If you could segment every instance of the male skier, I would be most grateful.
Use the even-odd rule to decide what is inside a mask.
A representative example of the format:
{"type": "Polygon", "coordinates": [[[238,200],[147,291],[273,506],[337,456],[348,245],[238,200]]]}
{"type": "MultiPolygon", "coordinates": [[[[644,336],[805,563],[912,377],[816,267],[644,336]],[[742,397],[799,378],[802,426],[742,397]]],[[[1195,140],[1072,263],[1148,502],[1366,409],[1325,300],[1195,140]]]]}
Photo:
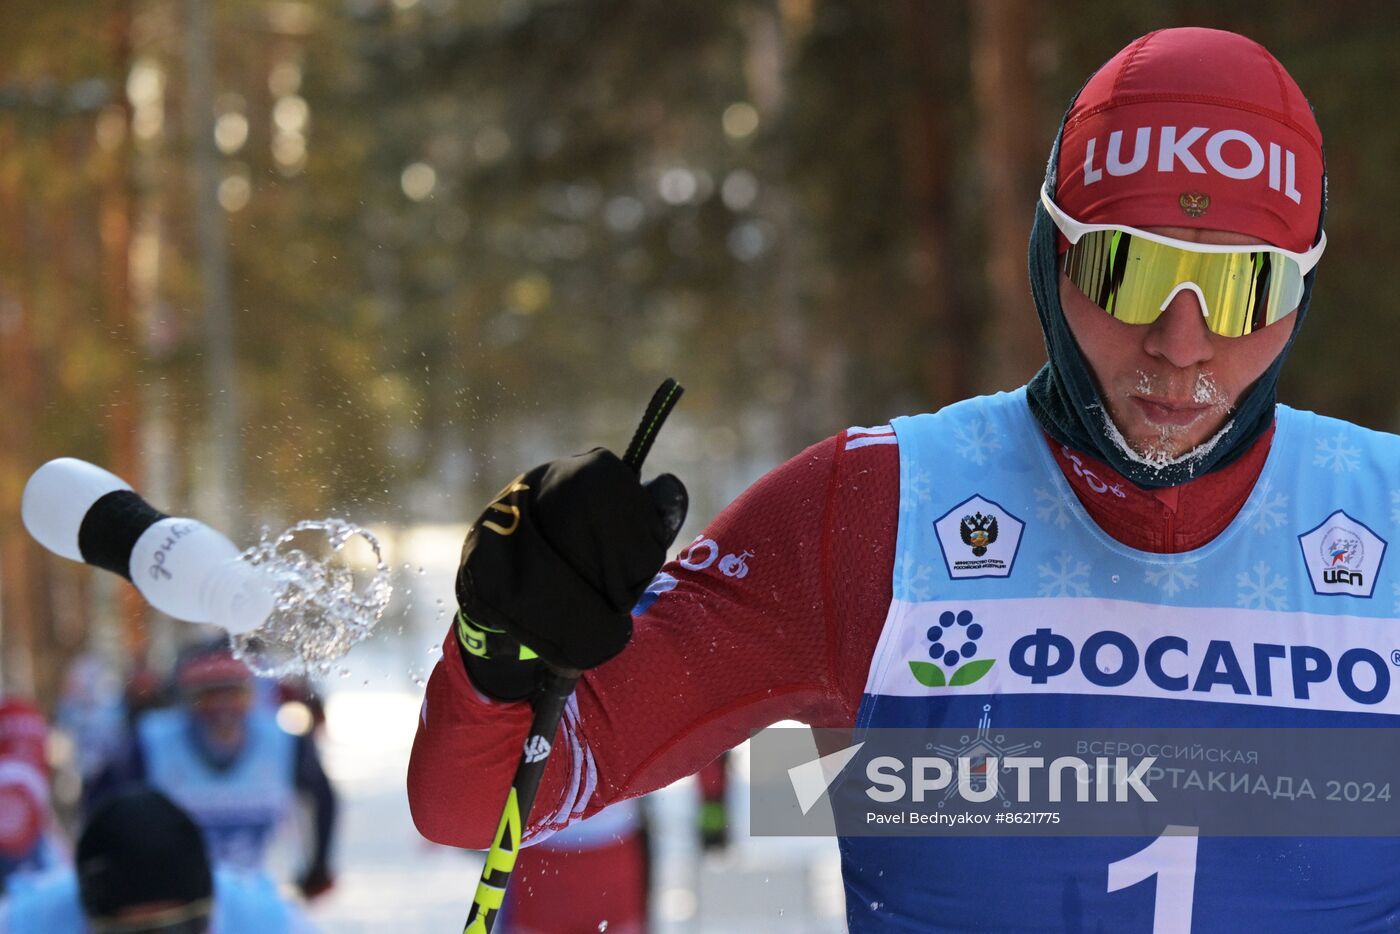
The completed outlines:
{"type": "Polygon", "coordinates": [[[220,641],[188,648],[177,663],[175,679],[182,703],[174,707],[147,711],[137,719],[131,740],[84,793],[90,810],[113,792],[133,783],[148,784],[168,795],[192,816],[205,835],[211,861],[249,871],[263,868],[270,843],[300,797],[310,802],[315,819],[307,863],[296,884],[306,898],[319,897],[334,885],[329,861],[337,813],[337,797],[322,767],[312,736],[294,736],[281,729],[272,712],[255,705],[253,673],[220,641]]]}
{"type": "MultiPolygon", "coordinates": [[[[742,494],[647,587],[668,543],[665,516],[684,495],[672,477],[641,485],[606,451],[553,462],[523,475],[469,533],[457,584],[462,613],[429,685],[408,778],[413,814],[424,835],[457,846],[489,846],[531,714],[526,698],[538,660],[520,660],[519,642],[557,665],[588,669],[566,713],[529,825],[536,836],[693,772],[756,729],[786,717],[828,727],[972,727],[985,713],[997,727],[1299,727],[1400,725],[1400,690],[1391,690],[1391,585],[1400,579],[1384,552],[1397,535],[1389,497],[1400,488],[1400,446],[1395,437],[1275,404],[1278,373],[1307,310],[1322,246],[1325,182],[1321,136],[1305,97],[1278,61],[1256,42],[1227,32],[1183,27],[1143,36],[1116,55],[1078,93],[1055,140],[1029,246],[1032,289],[1050,359],[1027,387],[872,428],[851,428],[786,462],[742,494]]],[[[851,931],[1353,931],[1386,929],[1400,921],[1400,841],[1382,838],[930,838],[844,838],[840,841],[851,931]]]]}

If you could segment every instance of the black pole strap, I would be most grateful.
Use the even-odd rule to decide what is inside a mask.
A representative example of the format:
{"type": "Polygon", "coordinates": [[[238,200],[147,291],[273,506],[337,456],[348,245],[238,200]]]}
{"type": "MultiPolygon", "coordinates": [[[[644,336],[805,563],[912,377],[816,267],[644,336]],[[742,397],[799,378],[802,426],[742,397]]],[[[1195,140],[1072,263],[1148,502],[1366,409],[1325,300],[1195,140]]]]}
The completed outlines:
{"type": "Polygon", "coordinates": [[[641,467],[650,450],[658,432],[677,403],[684,390],[674,379],[668,377],[656,390],[632,439],[622,459],[628,465],[640,473],[641,467]]]}

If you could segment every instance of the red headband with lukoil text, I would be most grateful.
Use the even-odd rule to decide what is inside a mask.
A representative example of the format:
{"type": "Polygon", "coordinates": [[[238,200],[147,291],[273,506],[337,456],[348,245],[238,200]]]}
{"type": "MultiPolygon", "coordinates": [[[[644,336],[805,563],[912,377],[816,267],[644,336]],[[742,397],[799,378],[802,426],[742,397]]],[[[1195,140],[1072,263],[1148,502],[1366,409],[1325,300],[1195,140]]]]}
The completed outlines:
{"type": "Polygon", "coordinates": [[[1198,28],[1176,28],[1148,34],[1121,51],[1088,81],[1065,121],[1059,153],[1055,202],[1069,215],[1081,221],[1139,227],[1172,226],[1231,231],[1296,252],[1306,251],[1316,239],[1324,189],[1321,133],[1299,87],[1267,49],[1252,40],[1230,32],[1198,28]]]}

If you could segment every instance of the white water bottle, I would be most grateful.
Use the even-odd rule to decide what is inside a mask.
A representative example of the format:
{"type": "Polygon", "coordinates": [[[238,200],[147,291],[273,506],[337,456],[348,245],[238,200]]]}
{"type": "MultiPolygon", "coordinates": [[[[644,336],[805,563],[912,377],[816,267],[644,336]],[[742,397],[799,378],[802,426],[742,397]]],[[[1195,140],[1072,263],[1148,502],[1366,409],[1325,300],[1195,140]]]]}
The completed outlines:
{"type": "Polygon", "coordinates": [[[236,635],[262,626],[274,608],[277,586],[265,572],[238,559],[240,552],[223,534],[195,519],[168,516],[151,507],[120,478],[95,465],[73,458],[59,458],[42,465],[27,482],[22,499],[22,519],[31,536],[53,553],[121,574],[131,581],[153,607],[178,619],[199,623],[213,623],[236,635]]]}

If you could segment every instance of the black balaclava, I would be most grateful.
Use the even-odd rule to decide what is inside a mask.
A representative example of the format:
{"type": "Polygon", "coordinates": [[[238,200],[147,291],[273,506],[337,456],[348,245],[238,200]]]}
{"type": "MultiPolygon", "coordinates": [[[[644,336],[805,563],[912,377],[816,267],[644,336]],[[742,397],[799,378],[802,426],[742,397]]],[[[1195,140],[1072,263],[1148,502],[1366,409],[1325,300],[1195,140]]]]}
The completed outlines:
{"type": "MultiPolygon", "coordinates": [[[[1305,121],[1296,111],[1307,103],[1273,57],[1250,39],[1215,30],[1173,29],[1150,34],[1128,46],[1091,78],[1073,101],[1058,132],[1048,164],[1045,186],[1063,210],[1082,221],[1142,227],[1157,224],[1240,230],[1297,252],[1307,249],[1321,232],[1327,191],[1319,136],[1307,140],[1311,111],[1305,121]],[[1188,178],[1193,188],[1206,189],[1220,208],[1213,216],[1194,219],[1187,214],[1180,183],[1158,171],[1162,125],[1171,120],[1206,129],[1196,138],[1208,141],[1213,127],[1264,138],[1258,149],[1287,156],[1291,176],[1278,175],[1303,189],[1296,209],[1284,204],[1284,212],[1266,214],[1254,206],[1272,179],[1264,166],[1252,180],[1213,177],[1208,162],[1200,178],[1188,178]],[[1068,165],[1089,179],[1075,191],[1077,212],[1059,199],[1062,168],[1068,165]],[[1258,102],[1259,90],[1237,75],[1253,65],[1268,75],[1273,112],[1258,102]],[[1144,126],[1151,149],[1137,172],[1121,172],[1137,160],[1122,151],[1143,139],[1144,126]],[[1204,96],[1195,86],[1230,72],[1235,86],[1204,96]],[[1306,210],[1311,199],[1317,213],[1306,242],[1298,241],[1300,207],[1306,210]],[[1119,176],[1105,175],[1105,156],[1118,159],[1119,176]],[[1314,187],[1307,183],[1313,156],[1318,174],[1314,187]],[[1068,140],[1075,148],[1066,164],[1060,157],[1068,140]]],[[[1058,230],[1043,205],[1038,201],[1028,251],[1031,288],[1046,342],[1048,362],[1028,385],[1028,401],[1038,423],[1056,441],[1097,457],[1141,488],[1159,488],[1177,485],[1237,460],[1273,423],[1278,376],[1309,307],[1316,271],[1310,271],[1287,344],[1260,378],[1238,400],[1224,428],[1205,444],[1163,466],[1148,462],[1113,439],[1105,407],[1090,370],[1066,322],[1059,296],[1058,230]]],[[[1284,193],[1275,188],[1263,194],[1279,199],[1284,193]]]]}
{"type": "Polygon", "coordinates": [[[90,818],[78,841],[75,859],[82,907],[90,918],[111,918],[125,909],[159,903],[193,905],[210,900],[213,894],[212,875],[200,829],[185,812],[157,790],[142,788],[126,791],[106,801],[90,818]]]}

